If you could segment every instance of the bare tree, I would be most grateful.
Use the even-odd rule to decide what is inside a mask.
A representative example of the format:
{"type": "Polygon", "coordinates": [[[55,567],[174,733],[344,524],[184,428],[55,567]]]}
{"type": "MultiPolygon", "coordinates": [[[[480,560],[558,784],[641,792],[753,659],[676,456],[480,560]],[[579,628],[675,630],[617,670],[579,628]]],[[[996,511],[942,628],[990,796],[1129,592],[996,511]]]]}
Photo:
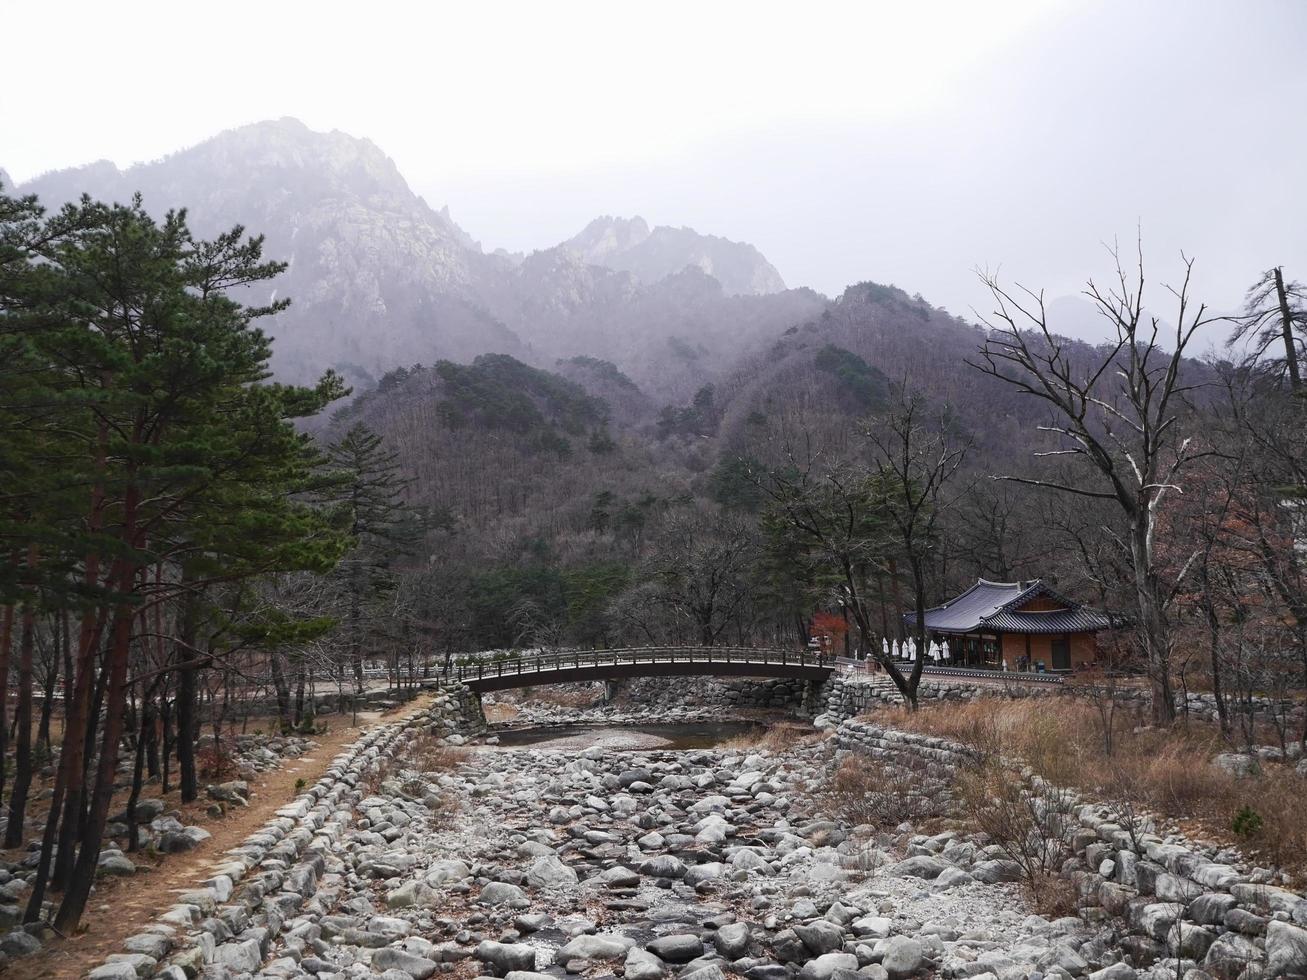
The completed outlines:
{"type": "Polygon", "coordinates": [[[796,452],[794,441],[787,441],[779,465],[749,475],[770,505],[763,524],[776,549],[807,573],[802,576],[813,588],[835,596],[856,627],[861,651],[882,665],[906,702],[915,709],[924,662],[925,638],[924,615],[929,571],[939,552],[941,518],[952,502],[944,499],[943,490],[961,466],[967,449],[952,437],[948,418],[929,416],[922,397],[904,392],[898,405],[882,418],[870,420],[864,431],[871,462],[830,461],[805,438],[805,452],[796,452]],[[906,674],[885,650],[883,634],[877,635],[875,597],[882,593],[884,576],[897,579],[899,562],[906,564],[912,585],[918,648],[923,651],[906,674]]]}
{"type": "Polygon", "coordinates": [[[913,631],[919,653],[914,661],[911,676],[911,704],[916,705],[916,690],[926,657],[927,633],[925,618],[928,567],[937,559],[941,546],[940,521],[951,510],[955,499],[945,499],[945,489],[962,465],[970,445],[952,437],[952,420],[946,415],[928,418],[924,397],[904,391],[896,408],[868,429],[868,438],[873,450],[873,472],[883,498],[883,507],[894,548],[907,563],[913,590],[913,631]]]}
{"type": "Polygon", "coordinates": [[[646,568],[650,580],[656,584],[655,600],[667,608],[675,620],[688,621],[695,641],[702,646],[715,646],[746,605],[751,593],[750,572],[756,557],[756,535],[753,529],[739,518],[724,514],[713,515],[690,509],[670,515],[658,534],[657,551],[646,568]]]}
{"type": "Polygon", "coordinates": [[[997,303],[990,334],[972,366],[1038,400],[1051,410],[1052,419],[1040,428],[1058,438],[1058,448],[1036,455],[1068,457],[1083,471],[1066,480],[1000,475],[1005,479],[1091,499],[1112,501],[1127,524],[1119,544],[1130,556],[1139,637],[1152,686],[1154,721],[1168,724],[1176,718],[1170,674],[1171,636],[1166,612],[1173,593],[1162,580],[1155,547],[1160,510],[1169,492],[1182,492],[1178,481],[1192,462],[1204,454],[1184,431],[1185,393],[1193,389],[1183,378],[1185,350],[1197,329],[1220,318],[1208,316],[1204,305],[1192,310],[1189,292],[1193,261],[1185,257],[1183,282],[1179,288],[1166,287],[1177,302],[1176,322],[1165,349],[1161,320],[1145,312],[1142,252],[1132,277],[1116,252],[1116,283],[1105,291],[1090,280],[1085,293],[1115,329],[1116,342],[1081,364],[1074,361],[1068,342],[1052,333],[1042,294],[1019,287],[1016,295],[1002,286],[994,275],[981,275],[997,303]]]}

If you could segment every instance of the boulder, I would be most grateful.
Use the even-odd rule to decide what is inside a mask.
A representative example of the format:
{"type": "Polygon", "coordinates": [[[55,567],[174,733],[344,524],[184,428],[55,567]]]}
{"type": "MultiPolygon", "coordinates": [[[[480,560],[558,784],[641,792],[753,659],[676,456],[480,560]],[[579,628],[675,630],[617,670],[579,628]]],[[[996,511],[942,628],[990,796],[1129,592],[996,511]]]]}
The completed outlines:
{"type": "Polygon", "coordinates": [[[660,937],[646,944],[647,950],[665,962],[687,962],[701,956],[704,951],[703,943],[697,935],[685,933],[660,937]]]}
{"type": "Polygon", "coordinates": [[[603,961],[624,958],[635,942],[627,937],[614,934],[584,934],[575,937],[558,950],[555,958],[557,963],[565,964],[572,960],[582,959],[603,961]]]}
{"type": "Polygon", "coordinates": [[[807,925],[795,925],[792,930],[814,956],[820,956],[839,949],[843,942],[843,931],[839,926],[826,920],[817,920],[807,925]]]}
{"type": "Polygon", "coordinates": [[[915,877],[930,880],[937,878],[947,867],[944,863],[935,858],[928,855],[917,855],[906,859],[895,864],[886,869],[889,874],[902,877],[915,877]]]}
{"type": "Polygon", "coordinates": [[[15,930],[0,937],[0,951],[12,957],[23,957],[39,951],[41,944],[39,939],[32,935],[21,930],[15,930]]]}
{"type": "Polygon", "coordinates": [[[127,962],[114,962],[104,964],[92,970],[87,976],[88,980],[137,980],[138,975],[134,966],[127,962]]]}
{"type": "Polygon", "coordinates": [[[459,859],[435,861],[431,864],[424,875],[424,879],[428,885],[435,887],[450,882],[460,881],[468,877],[471,872],[467,864],[459,859]]]}
{"type": "Polygon", "coordinates": [[[258,970],[262,962],[263,956],[258,940],[251,939],[241,942],[227,942],[216,947],[213,959],[215,963],[225,966],[238,973],[252,973],[258,970]]]}
{"type": "Polygon", "coordinates": [[[659,980],[666,971],[665,965],[656,955],[637,947],[633,947],[627,952],[624,968],[624,974],[625,980],[659,980]]]}
{"type": "Polygon", "coordinates": [[[479,904],[494,906],[527,900],[525,892],[517,886],[505,882],[493,881],[483,887],[477,899],[479,904]]]}
{"type": "Polygon", "coordinates": [[[837,970],[856,971],[859,965],[856,955],[850,953],[836,952],[829,952],[816,957],[805,964],[800,973],[801,980],[832,980],[832,976],[837,970]]]}
{"type": "Polygon", "coordinates": [[[920,942],[915,939],[904,936],[895,936],[884,942],[881,964],[892,980],[901,980],[918,972],[925,964],[924,950],[920,942]]]}
{"type": "Polygon", "coordinates": [[[578,874],[555,856],[545,856],[539,858],[528,867],[526,880],[532,887],[550,890],[562,889],[578,883],[578,874]]]}
{"type": "Polygon", "coordinates": [[[97,873],[102,875],[119,876],[128,876],[134,874],[136,870],[135,864],[120,851],[115,849],[103,851],[98,859],[97,873]]]}
{"type": "Polygon", "coordinates": [[[490,965],[500,977],[512,971],[533,971],[536,964],[536,952],[533,946],[522,944],[502,943],[490,940],[483,940],[476,948],[474,954],[475,958],[490,965]]]}
{"type": "Polygon", "coordinates": [[[684,863],[679,859],[670,855],[659,855],[641,862],[638,867],[639,873],[648,877],[678,879],[684,877],[687,869],[684,863]]]}
{"type": "Polygon", "coordinates": [[[1235,933],[1225,933],[1212,944],[1203,960],[1203,967],[1219,980],[1236,980],[1249,964],[1261,961],[1263,953],[1248,939],[1235,933]]]}
{"type": "Polygon", "coordinates": [[[713,938],[714,944],[719,953],[728,961],[739,959],[747,952],[751,942],[751,937],[748,925],[744,923],[731,923],[720,927],[713,938]]]}
{"type": "Polygon", "coordinates": [[[432,960],[403,949],[398,946],[391,945],[376,950],[372,956],[371,963],[374,969],[383,971],[388,970],[397,970],[412,977],[416,980],[426,980],[438,969],[438,964],[432,960]]]}
{"type": "Polygon", "coordinates": [[[617,865],[603,872],[595,877],[596,882],[609,888],[626,888],[637,887],[640,882],[639,874],[621,865],[617,865]]]}
{"type": "Polygon", "coordinates": [[[1272,977],[1307,977],[1307,929],[1277,920],[1268,923],[1266,930],[1266,944],[1267,970],[1272,977]]]}

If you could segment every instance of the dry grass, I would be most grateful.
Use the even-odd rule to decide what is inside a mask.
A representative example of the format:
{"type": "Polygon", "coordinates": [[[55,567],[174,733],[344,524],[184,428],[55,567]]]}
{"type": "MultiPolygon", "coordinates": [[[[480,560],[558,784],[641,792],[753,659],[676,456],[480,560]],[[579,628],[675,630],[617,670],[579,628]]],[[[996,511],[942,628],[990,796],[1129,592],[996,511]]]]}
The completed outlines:
{"type": "Polygon", "coordinates": [[[1215,726],[1203,724],[1178,725],[1169,730],[1138,727],[1142,720],[1121,710],[1115,722],[1110,756],[1105,747],[1103,722],[1093,706],[1068,699],[986,700],[928,706],[914,713],[899,709],[870,717],[873,723],[945,737],[979,749],[983,758],[993,758],[999,750],[1010,758],[1018,758],[1051,783],[1084,791],[1111,804],[1127,829],[1144,825],[1143,810],[1190,825],[1186,828],[1243,847],[1247,852],[1278,864],[1299,878],[1307,874],[1307,818],[1302,779],[1286,766],[1268,765],[1260,776],[1239,779],[1209,763],[1213,755],[1230,749],[1215,726]],[[1258,819],[1241,821],[1241,833],[1235,830],[1236,816],[1250,809],[1258,819]]]}
{"type": "MultiPolygon", "coordinates": [[[[405,773],[417,773],[424,776],[451,771],[468,760],[469,754],[466,750],[444,744],[438,736],[426,734],[414,737],[395,755],[386,759],[362,778],[362,785],[369,794],[380,793],[384,783],[405,773]]],[[[426,784],[426,779],[410,779],[405,781],[402,788],[411,795],[422,796],[418,784],[426,784]]]]}
{"type": "Polygon", "coordinates": [[[814,731],[810,725],[793,722],[780,721],[742,733],[720,743],[720,749],[739,751],[764,751],[780,752],[799,746],[821,741],[824,737],[821,733],[814,731]]]}

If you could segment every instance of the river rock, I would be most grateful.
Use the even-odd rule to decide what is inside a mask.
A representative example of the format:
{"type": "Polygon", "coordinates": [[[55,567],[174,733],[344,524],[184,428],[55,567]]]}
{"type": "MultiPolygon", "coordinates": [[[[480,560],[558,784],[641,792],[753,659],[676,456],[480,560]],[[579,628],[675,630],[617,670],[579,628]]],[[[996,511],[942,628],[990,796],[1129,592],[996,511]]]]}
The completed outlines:
{"type": "Polygon", "coordinates": [[[735,960],[745,955],[749,948],[751,941],[750,929],[746,923],[731,923],[722,926],[718,929],[713,938],[716,949],[726,960],[735,960]]]}
{"type": "Polygon", "coordinates": [[[635,942],[628,937],[612,934],[580,935],[573,938],[557,951],[556,962],[564,965],[570,961],[579,959],[603,961],[624,958],[635,942]]]}
{"type": "Polygon", "coordinates": [[[928,855],[917,855],[898,862],[887,868],[886,872],[893,875],[904,877],[913,877],[931,880],[937,878],[945,869],[946,865],[939,860],[928,855]]]}
{"type": "Polygon", "coordinates": [[[1272,977],[1300,977],[1307,976],[1307,930],[1281,921],[1270,921],[1266,928],[1266,969],[1272,977]]]}
{"type": "Polygon", "coordinates": [[[533,946],[522,944],[511,944],[485,940],[476,947],[474,954],[475,958],[492,966],[499,977],[513,971],[533,971],[536,964],[536,952],[533,946]]]}
{"type": "Polygon", "coordinates": [[[817,920],[808,925],[794,925],[793,932],[811,952],[816,957],[839,949],[843,941],[843,932],[840,927],[826,920],[817,920]]]}
{"type": "Polygon", "coordinates": [[[657,980],[665,974],[666,970],[665,963],[652,953],[637,947],[632,947],[627,953],[624,965],[624,974],[625,980],[657,980]]]}
{"type": "Polygon", "coordinates": [[[923,967],[925,960],[924,951],[920,942],[915,939],[904,936],[896,936],[884,941],[881,965],[892,980],[901,980],[914,974],[923,967]]]}
{"type": "Polygon", "coordinates": [[[493,906],[509,903],[527,902],[526,893],[517,886],[505,882],[493,881],[483,886],[478,897],[478,903],[493,906]]]}
{"type": "Polygon", "coordinates": [[[385,970],[396,970],[417,980],[427,980],[438,968],[438,964],[427,958],[405,950],[396,946],[387,946],[377,950],[372,956],[371,963],[374,969],[385,970]]]}
{"type": "Polygon", "coordinates": [[[577,872],[555,857],[542,857],[533,862],[527,871],[526,880],[532,887],[550,890],[563,889],[578,882],[577,872]]]}
{"type": "Polygon", "coordinates": [[[801,980],[830,980],[837,970],[856,971],[859,965],[856,955],[842,952],[828,952],[814,958],[804,965],[800,973],[801,980]]]}
{"type": "Polygon", "coordinates": [[[704,950],[703,943],[697,935],[689,934],[674,934],[656,939],[646,944],[646,949],[663,961],[683,963],[694,959],[702,955],[704,950]]]}

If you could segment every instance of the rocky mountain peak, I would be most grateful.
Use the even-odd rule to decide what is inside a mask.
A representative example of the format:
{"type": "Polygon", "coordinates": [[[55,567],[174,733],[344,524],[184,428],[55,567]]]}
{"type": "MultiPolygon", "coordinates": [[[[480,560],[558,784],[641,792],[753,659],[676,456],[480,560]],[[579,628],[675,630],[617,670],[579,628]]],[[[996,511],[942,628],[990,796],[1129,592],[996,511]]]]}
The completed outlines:
{"type": "Polygon", "coordinates": [[[637,246],[650,237],[650,229],[643,217],[623,218],[605,215],[591,221],[580,233],[564,243],[564,247],[577,253],[583,261],[592,264],[604,264],[604,258],[617,255],[637,246]]]}
{"type": "Polygon", "coordinates": [[[777,270],[751,245],[697,232],[692,228],[663,226],[650,227],[642,217],[624,218],[605,215],[592,221],[577,235],[565,242],[562,247],[578,255],[584,262],[630,273],[642,283],[653,284],[692,267],[717,280],[727,295],[762,295],[784,291],[786,287],[777,270]]]}

